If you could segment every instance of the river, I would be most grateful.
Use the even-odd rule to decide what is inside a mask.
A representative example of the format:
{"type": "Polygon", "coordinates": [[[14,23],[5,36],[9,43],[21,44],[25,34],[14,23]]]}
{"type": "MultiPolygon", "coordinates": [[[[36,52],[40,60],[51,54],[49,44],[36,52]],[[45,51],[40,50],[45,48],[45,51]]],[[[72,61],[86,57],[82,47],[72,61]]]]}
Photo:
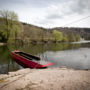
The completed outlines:
{"type": "Polygon", "coordinates": [[[86,69],[84,70],[90,69],[90,41],[86,41],[88,42],[82,42],[66,43],[54,44],[50,44],[40,45],[42,44],[34,45],[30,44],[24,45],[20,45],[18,44],[14,45],[0,46],[0,74],[4,74],[9,72],[11,71],[15,71],[21,69],[23,69],[23,67],[19,65],[12,59],[11,55],[11,51],[15,50],[16,49],[23,51],[27,53],[28,53],[41,57],[42,60],[51,61],[49,62],[54,62],[54,65],[49,68],[56,67],[64,67],[74,69],[83,69],[81,70],[86,69]]]}

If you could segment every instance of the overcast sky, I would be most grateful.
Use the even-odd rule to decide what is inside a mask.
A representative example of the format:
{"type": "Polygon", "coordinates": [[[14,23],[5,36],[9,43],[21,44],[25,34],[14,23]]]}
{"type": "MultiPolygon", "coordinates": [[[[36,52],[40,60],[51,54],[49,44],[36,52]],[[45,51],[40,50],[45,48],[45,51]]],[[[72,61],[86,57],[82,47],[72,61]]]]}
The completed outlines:
{"type": "Polygon", "coordinates": [[[34,24],[35,25],[49,28],[54,27],[68,26],[69,27],[90,27],[90,17],[87,18],[72,24],[67,24],[73,22],[86,17],[89,16],[90,16],[90,0],[0,0],[0,10],[9,10],[14,11],[18,14],[19,18],[19,20],[30,24],[34,24]]]}

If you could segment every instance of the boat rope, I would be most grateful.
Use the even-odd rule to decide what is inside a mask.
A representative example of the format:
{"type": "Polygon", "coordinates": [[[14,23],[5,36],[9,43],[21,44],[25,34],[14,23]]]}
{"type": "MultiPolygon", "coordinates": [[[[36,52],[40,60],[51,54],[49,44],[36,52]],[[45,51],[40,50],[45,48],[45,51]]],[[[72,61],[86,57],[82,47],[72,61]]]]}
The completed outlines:
{"type": "Polygon", "coordinates": [[[74,21],[66,24],[62,26],[62,27],[75,23],[77,23],[84,20],[88,18],[90,18],[90,15],[87,16],[82,18],[74,21]]]}

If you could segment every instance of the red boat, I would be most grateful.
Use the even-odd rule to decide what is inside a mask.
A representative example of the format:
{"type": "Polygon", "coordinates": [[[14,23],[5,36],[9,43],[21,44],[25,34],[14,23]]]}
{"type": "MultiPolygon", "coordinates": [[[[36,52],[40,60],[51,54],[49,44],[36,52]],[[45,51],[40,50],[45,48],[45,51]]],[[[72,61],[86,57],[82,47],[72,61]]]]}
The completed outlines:
{"type": "Polygon", "coordinates": [[[54,64],[54,63],[51,62],[47,63],[39,58],[39,57],[28,54],[17,50],[13,51],[12,50],[11,54],[13,58],[17,63],[26,68],[45,68],[54,64]],[[44,62],[44,64],[41,63],[44,62]]]}

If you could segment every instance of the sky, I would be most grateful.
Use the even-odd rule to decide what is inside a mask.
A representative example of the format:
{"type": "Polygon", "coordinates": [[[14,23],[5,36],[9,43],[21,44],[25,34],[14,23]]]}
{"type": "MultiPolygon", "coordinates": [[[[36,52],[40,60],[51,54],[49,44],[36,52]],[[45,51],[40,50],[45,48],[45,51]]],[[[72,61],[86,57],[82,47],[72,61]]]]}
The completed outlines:
{"type": "Polygon", "coordinates": [[[19,20],[20,21],[30,24],[36,25],[42,27],[48,28],[59,27],[85,27],[90,28],[90,0],[0,0],[0,10],[8,10],[16,12],[18,14],[19,20]]]}

